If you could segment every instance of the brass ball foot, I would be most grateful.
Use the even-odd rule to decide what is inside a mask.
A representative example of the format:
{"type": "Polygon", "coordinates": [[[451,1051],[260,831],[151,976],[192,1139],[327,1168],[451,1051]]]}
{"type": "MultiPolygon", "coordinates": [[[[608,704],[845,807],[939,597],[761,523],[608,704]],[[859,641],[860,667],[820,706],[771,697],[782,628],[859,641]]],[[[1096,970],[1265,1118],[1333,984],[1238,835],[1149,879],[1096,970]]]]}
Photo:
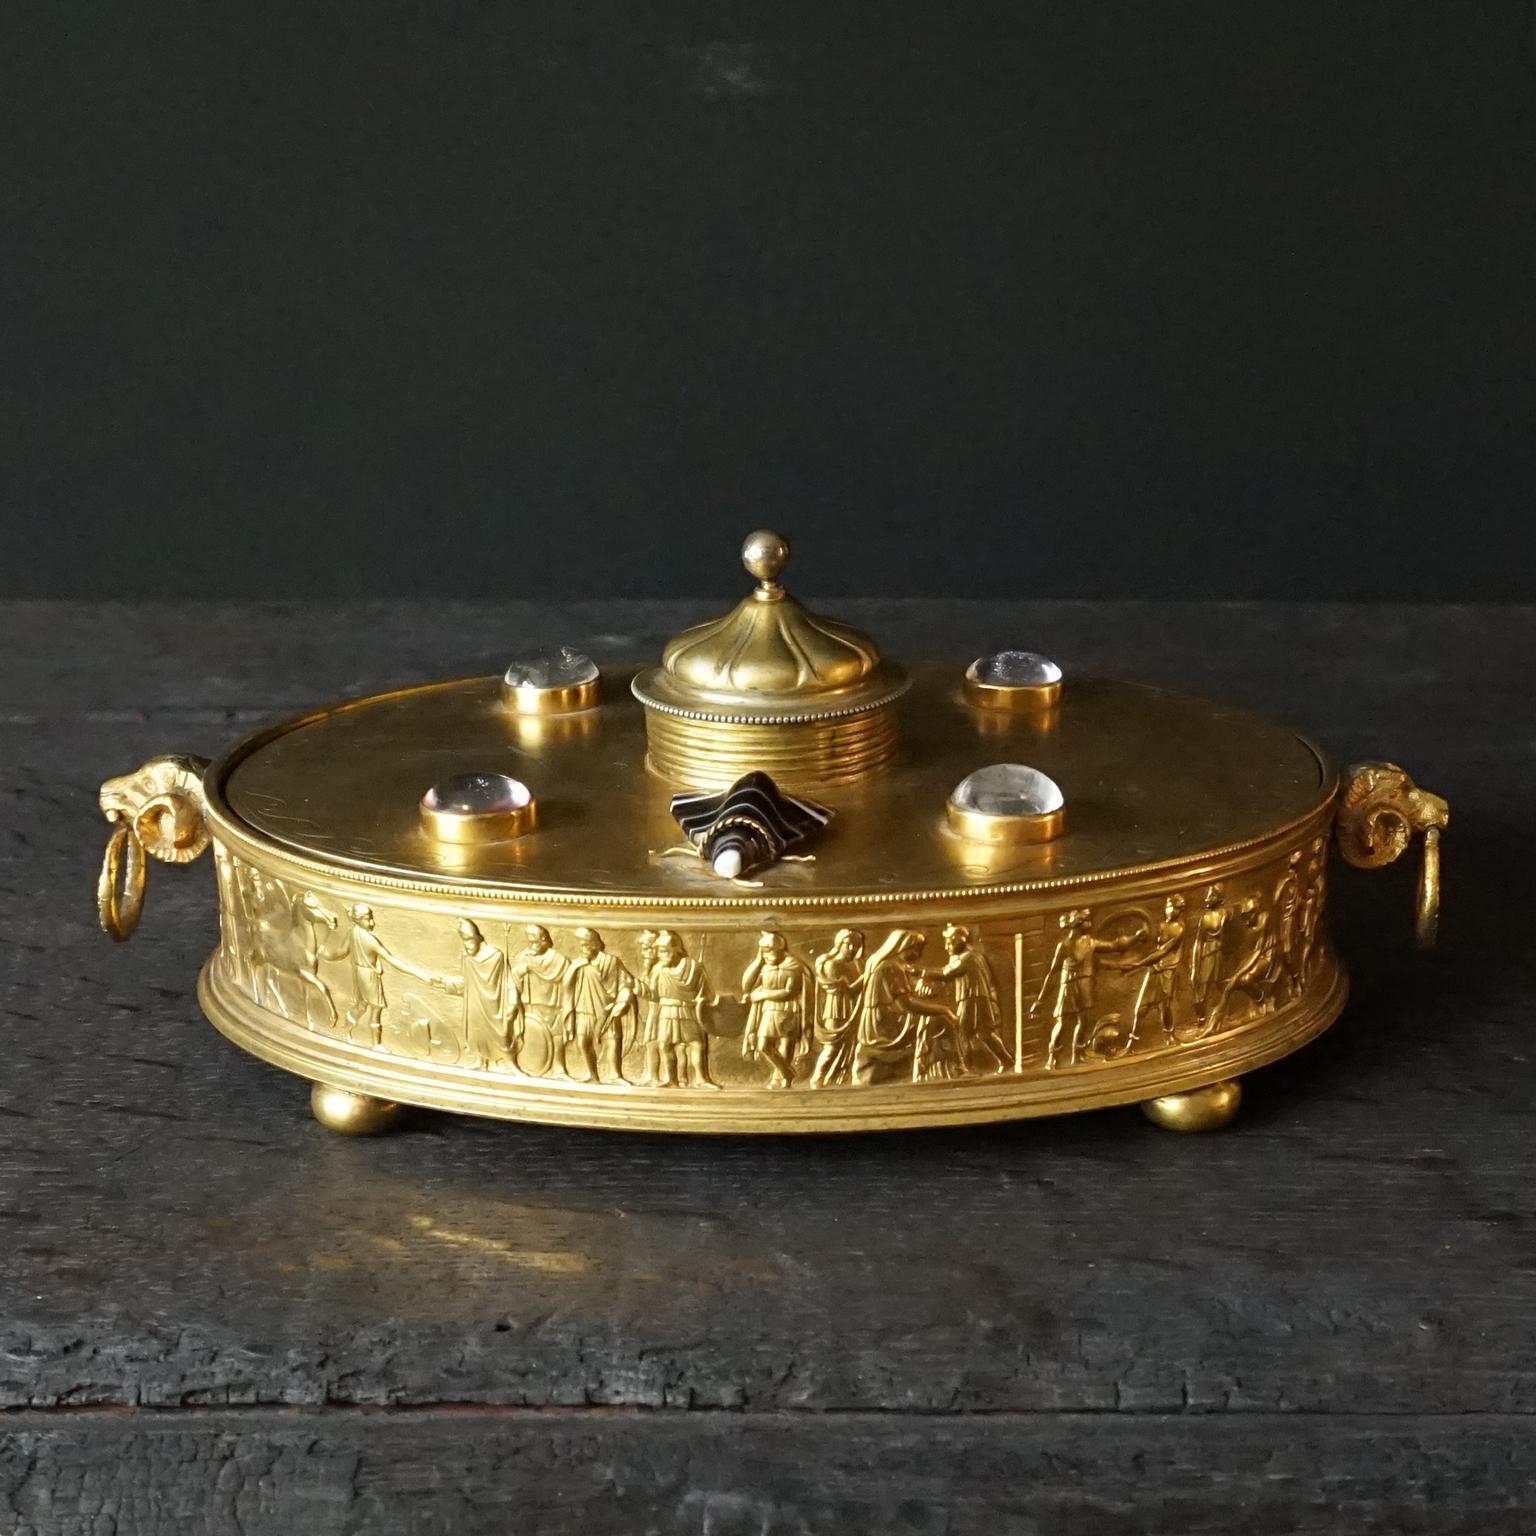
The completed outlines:
{"type": "Polygon", "coordinates": [[[1217,1129],[1226,1125],[1234,1118],[1240,1106],[1242,1094],[1241,1085],[1236,1081],[1224,1081],[1186,1092],[1168,1095],[1143,1102],[1141,1107],[1149,1120],[1165,1129],[1186,1132],[1199,1132],[1217,1129]]]}
{"type": "Polygon", "coordinates": [[[378,1134],[390,1128],[400,1116],[403,1107],[396,1103],[353,1092],[316,1081],[311,1090],[311,1110],[316,1120],[331,1131],[348,1136],[362,1136],[378,1134]]]}

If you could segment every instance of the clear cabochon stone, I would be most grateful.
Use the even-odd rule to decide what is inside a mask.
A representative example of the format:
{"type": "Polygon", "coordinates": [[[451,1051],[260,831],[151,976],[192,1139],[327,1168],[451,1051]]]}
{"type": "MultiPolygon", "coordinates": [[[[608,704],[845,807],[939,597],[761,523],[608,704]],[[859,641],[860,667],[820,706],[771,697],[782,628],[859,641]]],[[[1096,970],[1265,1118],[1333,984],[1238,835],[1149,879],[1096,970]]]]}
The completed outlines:
{"type": "Polygon", "coordinates": [[[1063,808],[1065,796],[1052,778],[1024,764],[998,763],[978,769],[960,782],[952,796],[954,803],[963,810],[989,816],[1030,816],[1045,815],[1063,808]]]}
{"type": "Polygon", "coordinates": [[[475,772],[450,777],[430,787],[423,797],[423,803],[429,810],[467,815],[478,815],[517,810],[529,803],[532,795],[525,784],[507,775],[490,772],[475,772]]]}
{"type": "Polygon", "coordinates": [[[508,665],[504,674],[504,684],[510,688],[556,689],[576,686],[593,681],[600,675],[597,665],[588,655],[569,646],[561,645],[531,652],[513,659],[508,665]]]}
{"type": "Polygon", "coordinates": [[[1020,650],[1003,650],[979,657],[972,665],[971,672],[977,682],[994,687],[1038,687],[1060,682],[1063,676],[1061,668],[1050,659],[1036,653],[1020,650]]]}

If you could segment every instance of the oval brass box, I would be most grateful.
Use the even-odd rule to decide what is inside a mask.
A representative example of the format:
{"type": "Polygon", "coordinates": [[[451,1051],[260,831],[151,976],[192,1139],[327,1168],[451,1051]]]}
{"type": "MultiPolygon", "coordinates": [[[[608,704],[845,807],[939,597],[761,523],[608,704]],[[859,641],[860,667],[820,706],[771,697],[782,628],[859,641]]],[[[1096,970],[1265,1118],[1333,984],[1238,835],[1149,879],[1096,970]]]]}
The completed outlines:
{"type": "Polygon", "coordinates": [[[529,735],[502,703],[498,677],[442,682],[341,703],[258,731],[205,770],[193,759],[160,760],[102,790],[112,835],[101,892],[103,924],[125,937],[142,903],[145,858],[180,858],[199,818],[216,856],[222,937],[198,985],[208,1018],[244,1049],[323,1086],[315,1112],[338,1130],[382,1129],[398,1104],[584,1126],[706,1132],[846,1131],[991,1121],[1142,1101],[1160,1125],[1205,1130],[1237,1110],[1231,1080],[1304,1044],[1339,1015],[1347,982],[1326,930],[1329,837],[1356,864],[1386,863],[1423,832],[1420,934],[1432,931],[1444,804],[1387,763],[1338,774],[1322,752],[1293,732],[1237,709],[1125,682],[1071,675],[1049,724],[967,705],[960,669],[928,663],[910,668],[910,689],[890,717],[900,746],[872,770],[828,788],[815,742],[806,783],[781,753],[774,774],[786,791],[813,795],[834,813],[808,861],[779,861],[746,881],[721,879],[680,839],[668,801],[682,787],[647,765],[647,708],[630,695],[637,667],[620,668],[580,731],[529,735]],[[1066,829],[1052,841],[976,847],[946,824],[947,797],[970,772],[997,761],[1030,764],[1062,787],[1066,829]],[[505,773],[527,785],[540,803],[537,828],[513,841],[445,849],[420,826],[424,788],[468,771],[505,773]]]}

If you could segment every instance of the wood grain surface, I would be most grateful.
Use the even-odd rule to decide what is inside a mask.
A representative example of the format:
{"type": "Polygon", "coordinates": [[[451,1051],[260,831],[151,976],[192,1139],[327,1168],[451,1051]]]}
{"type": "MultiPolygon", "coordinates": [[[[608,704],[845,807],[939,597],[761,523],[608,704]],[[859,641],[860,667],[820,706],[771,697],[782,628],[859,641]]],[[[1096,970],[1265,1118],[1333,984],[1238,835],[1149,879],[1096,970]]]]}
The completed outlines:
{"type": "Polygon", "coordinates": [[[1157,1133],[1133,1109],[982,1131],[803,1141],[655,1139],[418,1116],[396,1137],[350,1143],[310,1121],[303,1084],[228,1048],[199,1016],[191,988],[216,920],[210,868],[154,869],[143,928],[121,949],[95,929],[92,893],[103,834],[95,786],[159,750],[213,753],[260,719],[358,689],[491,668],[534,634],[590,641],[601,656],[642,655],[713,604],[0,606],[0,941],[0,1407],[0,1532],[957,1531],[1523,1531],[1536,1521],[1536,1247],[1531,1106],[1536,1093],[1533,921],[1536,611],[1522,608],[908,603],[840,604],[895,652],[960,658],[1013,640],[1089,668],[1197,690],[1288,719],[1343,759],[1388,755],[1450,801],[1441,950],[1413,953],[1410,870],[1335,875],[1334,929],[1355,984],[1346,1018],[1315,1047],[1251,1078],[1238,1124],[1206,1139],[1157,1133]]]}

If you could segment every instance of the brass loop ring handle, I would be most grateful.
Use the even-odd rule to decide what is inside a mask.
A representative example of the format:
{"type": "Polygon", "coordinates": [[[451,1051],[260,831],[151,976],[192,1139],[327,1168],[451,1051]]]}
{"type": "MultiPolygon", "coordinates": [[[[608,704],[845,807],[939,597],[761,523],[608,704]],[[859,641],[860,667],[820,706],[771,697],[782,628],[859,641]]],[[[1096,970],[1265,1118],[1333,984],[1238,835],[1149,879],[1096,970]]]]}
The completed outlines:
{"type": "Polygon", "coordinates": [[[143,909],[147,879],[147,855],[168,863],[187,863],[203,852],[210,843],[201,779],[209,763],[203,758],[177,755],[154,758],[133,774],[105,781],[100,792],[100,806],[111,827],[97,886],[97,905],[101,926],[115,941],[126,941],[137,928],[143,909]]]}
{"type": "Polygon", "coordinates": [[[1440,856],[1441,826],[1433,825],[1425,829],[1418,880],[1415,931],[1418,948],[1431,949],[1437,943],[1440,901],[1440,856]]]}
{"type": "Polygon", "coordinates": [[[113,825],[106,847],[97,885],[98,916],[102,927],[115,941],[122,942],[131,937],[138,925],[144,904],[147,870],[143,848],[128,822],[118,821],[113,825]]]}
{"type": "Polygon", "coordinates": [[[1415,933],[1419,948],[1429,949],[1436,943],[1441,892],[1440,853],[1441,834],[1450,819],[1446,800],[1418,787],[1402,769],[1394,764],[1381,762],[1355,765],[1347,773],[1334,830],[1342,857],[1358,868],[1378,868],[1394,861],[1404,853],[1416,835],[1422,833],[1423,839],[1416,894],[1415,933]]]}

